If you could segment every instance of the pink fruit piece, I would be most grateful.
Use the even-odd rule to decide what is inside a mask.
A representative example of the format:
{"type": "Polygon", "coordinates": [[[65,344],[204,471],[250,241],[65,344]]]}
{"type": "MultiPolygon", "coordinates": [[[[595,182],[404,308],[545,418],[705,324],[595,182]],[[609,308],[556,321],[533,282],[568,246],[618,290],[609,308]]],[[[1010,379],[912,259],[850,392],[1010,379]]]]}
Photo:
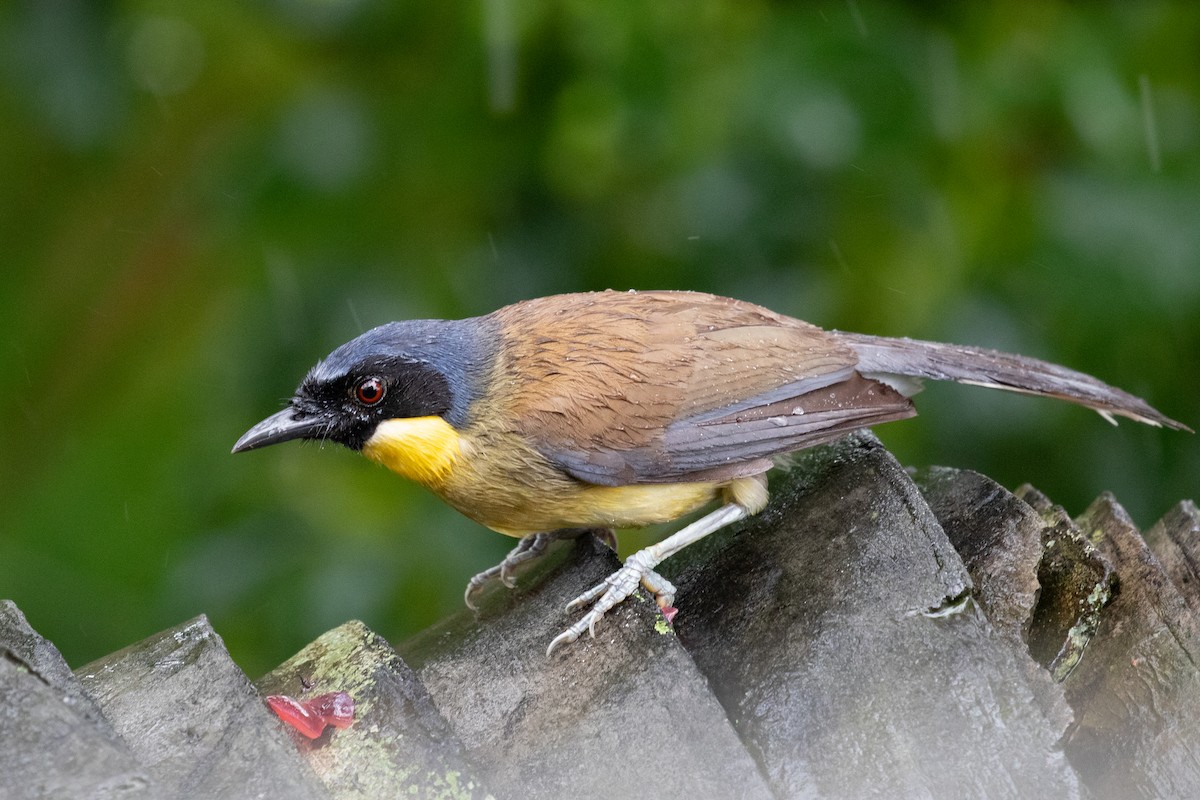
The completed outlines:
{"type": "Polygon", "coordinates": [[[349,727],[355,720],[355,705],[353,700],[346,692],[331,692],[313,698],[303,703],[308,710],[327,724],[342,729],[349,727]]]}
{"type": "Polygon", "coordinates": [[[289,696],[279,695],[273,695],[265,698],[268,705],[280,719],[309,739],[315,739],[320,735],[326,726],[326,721],[321,717],[313,714],[306,705],[289,696]]]}

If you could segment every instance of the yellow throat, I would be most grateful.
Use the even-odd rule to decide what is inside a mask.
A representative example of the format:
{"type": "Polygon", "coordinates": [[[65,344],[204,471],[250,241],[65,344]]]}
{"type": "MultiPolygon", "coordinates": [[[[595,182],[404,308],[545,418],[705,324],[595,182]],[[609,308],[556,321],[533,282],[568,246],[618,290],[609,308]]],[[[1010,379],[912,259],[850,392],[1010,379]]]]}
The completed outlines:
{"type": "Polygon", "coordinates": [[[405,477],[432,488],[441,487],[448,478],[461,451],[460,436],[445,420],[437,416],[397,418],[381,422],[362,448],[362,454],[405,477]]]}

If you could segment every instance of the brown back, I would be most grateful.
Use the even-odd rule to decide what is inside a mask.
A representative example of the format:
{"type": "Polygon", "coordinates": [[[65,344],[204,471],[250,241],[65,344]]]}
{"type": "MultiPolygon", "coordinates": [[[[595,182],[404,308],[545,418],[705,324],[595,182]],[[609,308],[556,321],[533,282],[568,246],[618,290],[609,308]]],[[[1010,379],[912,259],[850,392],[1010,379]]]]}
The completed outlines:
{"type": "Polygon", "coordinates": [[[734,478],[767,470],[772,456],[832,439],[844,431],[915,414],[908,400],[884,385],[856,374],[857,355],[828,332],[743,301],[692,292],[603,293],[550,296],[505,307],[489,315],[498,324],[504,342],[492,386],[494,400],[519,433],[546,457],[580,480],[607,485],[734,478]]]}

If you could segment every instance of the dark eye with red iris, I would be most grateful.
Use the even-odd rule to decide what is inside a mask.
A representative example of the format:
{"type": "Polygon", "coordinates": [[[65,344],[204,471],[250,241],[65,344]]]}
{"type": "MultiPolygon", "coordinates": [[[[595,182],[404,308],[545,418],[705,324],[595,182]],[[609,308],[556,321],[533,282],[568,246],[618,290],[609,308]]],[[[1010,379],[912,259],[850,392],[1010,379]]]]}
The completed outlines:
{"type": "Polygon", "coordinates": [[[385,383],[379,378],[375,377],[371,377],[363,380],[356,384],[354,391],[354,395],[357,401],[366,406],[372,406],[378,404],[383,398],[385,394],[385,383]]]}

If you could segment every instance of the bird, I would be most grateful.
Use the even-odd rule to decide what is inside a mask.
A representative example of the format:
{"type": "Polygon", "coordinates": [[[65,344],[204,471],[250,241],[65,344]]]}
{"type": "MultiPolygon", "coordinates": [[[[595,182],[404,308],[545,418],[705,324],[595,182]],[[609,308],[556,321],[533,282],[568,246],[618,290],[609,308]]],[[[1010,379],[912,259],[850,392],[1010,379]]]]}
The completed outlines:
{"type": "Polygon", "coordinates": [[[924,379],[945,380],[1066,400],[1094,410],[1114,425],[1118,416],[1154,426],[1191,431],[1137,397],[1077,371],[1032,358],[971,346],[827,330],[749,302],[693,291],[610,291],[543,296],[506,306],[487,315],[457,320],[408,320],[383,324],[336,348],[310,370],[284,408],[250,428],[232,447],[235,454],[295,439],[337,442],[423,486],[478,524],[520,540],[504,560],[469,581],[465,600],[496,577],[512,587],[514,568],[542,554],[553,540],[593,533],[614,545],[613,530],[670,522],[707,507],[712,510],[664,539],[628,556],[619,570],[566,605],[569,612],[587,611],[548,644],[547,654],[595,629],[602,616],[643,585],[670,621],[676,588],[655,569],[662,561],[713,532],[761,511],[768,502],[767,474],[782,458],[854,431],[916,415],[912,399],[924,379]]]}

